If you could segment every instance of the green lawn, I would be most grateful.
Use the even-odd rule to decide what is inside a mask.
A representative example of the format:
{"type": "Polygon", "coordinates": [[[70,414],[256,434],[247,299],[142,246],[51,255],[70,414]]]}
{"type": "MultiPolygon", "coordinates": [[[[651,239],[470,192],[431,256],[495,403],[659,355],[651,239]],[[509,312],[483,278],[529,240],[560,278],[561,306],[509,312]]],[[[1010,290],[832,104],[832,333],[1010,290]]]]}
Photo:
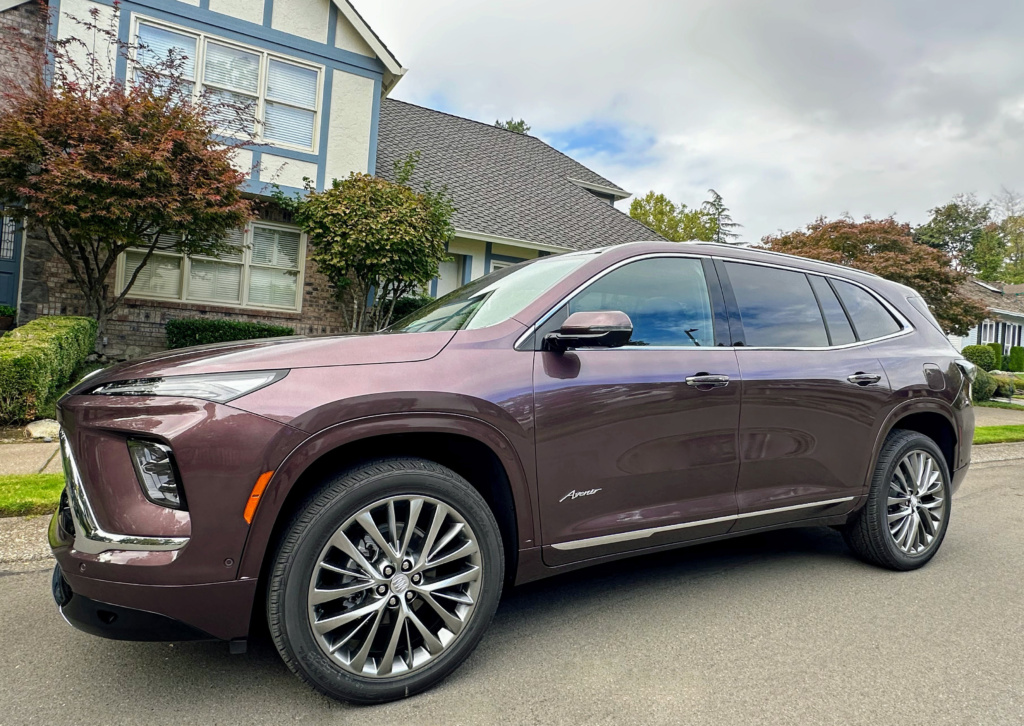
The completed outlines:
{"type": "Polygon", "coordinates": [[[1005,425],[997,426],[979,427],[975,429],[974,444],[986,444],[1016,442],[1024,441],[1024,425],[1005,425]]]}
{"type": "Polygon", "coordinates": [[[994,408],[1010,410],[1024,411],[1024,406],[1016,404],[1007,403],[1002,401],[985,401],[973,404],[978,407],[994,408]]]}
{"type": "Polygon", "coordinates": [[[64,474],[32,474],[28,475],[0,475],[0,517],[52,513],[56,508],[64,483],[64,474]]]}

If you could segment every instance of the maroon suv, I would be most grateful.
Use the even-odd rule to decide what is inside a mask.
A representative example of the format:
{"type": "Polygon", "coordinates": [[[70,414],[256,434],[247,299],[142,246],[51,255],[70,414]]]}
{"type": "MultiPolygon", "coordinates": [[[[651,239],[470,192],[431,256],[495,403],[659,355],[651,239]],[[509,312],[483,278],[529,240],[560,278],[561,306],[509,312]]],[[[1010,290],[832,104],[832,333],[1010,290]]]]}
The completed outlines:
{"type": "Polygon", "coordinates": [[[49,533],[56,560],[52,591],[66,619],[81,630],[113,638],[159,640],[218,638],[243,651],[254,618],[266,616],[276,646],[291,669],[321,692],[353,702],[379,702],[420,692],[452,672],[481,640],[506,583],[521,583],[611,559],[782,527],[828,525],[839,528],[856,556],[896,571],[921,567],[936,554],[948,526],[951,497],[967,471],[974,423],[970,400],[972,365],[960,359],[916,291],[852,269],[771,253],[715,245],[650,242],[542,258],[490,274],[440,299],[380,334],[252,341],[169,352],[105,370],[80,384],[58,405],[67,487],[49,533]]]}

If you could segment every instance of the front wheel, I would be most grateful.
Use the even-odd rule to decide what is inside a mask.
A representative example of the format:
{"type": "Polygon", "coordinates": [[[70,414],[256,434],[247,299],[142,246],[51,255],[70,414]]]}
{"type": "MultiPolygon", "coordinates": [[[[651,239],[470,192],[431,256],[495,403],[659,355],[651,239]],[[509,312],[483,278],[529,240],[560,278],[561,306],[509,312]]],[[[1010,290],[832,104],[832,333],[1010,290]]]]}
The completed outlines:
{"type": "Polygon", "coordinates": [[[917,432],[896,429],[886,438],[878,459],[866,504],[842,530],[846,542],[857,556],[866,561],[890,569],[904,571],[922,567],[936,554],[945,536],[950,516],[951,478],[945,457],[933,440],[917,432]]]}
{"type": "Polygon", "coordinates": [[[485,501],[470,484],[446,467],[420,459],[388,459],[361,466],[325,483],[293,520],[278,549],[269,582],[267,610],[271,633],[282,658],[295,673],[324,694],[354,703],[378,703],[412,695],[433,686],[461,664],[479,642],[496,609],[504,577],[503,553],[497,524],[485,501]]]}

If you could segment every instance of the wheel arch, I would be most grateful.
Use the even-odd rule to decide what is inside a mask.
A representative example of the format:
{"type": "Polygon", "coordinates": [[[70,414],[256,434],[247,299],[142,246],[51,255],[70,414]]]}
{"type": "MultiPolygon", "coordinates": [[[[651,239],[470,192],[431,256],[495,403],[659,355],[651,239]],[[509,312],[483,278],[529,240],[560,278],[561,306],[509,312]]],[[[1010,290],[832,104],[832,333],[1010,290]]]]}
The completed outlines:
{"type": "Polygon", "coordinates": [[[309,438],[293,451],[276,470],[263,495],[250,529],[238,573],[241,578],[260,578],[273,545],[295,509],[325,476],[373,459],[389,456],[415,456],[446,466],[467,479],[487,501],[498,523],[506,555],[506,571],[510,578],[514,577],[519,549],[533,543],[536,524],[534,516],[535,509],[525,469],[514,447],[500,431],[481,421],[458,415],[396,415],[376,416],[333,426],[309,438]]]}
{"type": "MultiPolygon", "coordinates": [[[[960,441],[958,426],[951,407],[935,400],[920,400],[906,402],[892,410],[886,418],[881,427],[874,446],[872,460],[876,461],[886,438],[892,430],[899,429],[915,431],[929,437],[938,445],[944,456],[951,474],[957,469],[960,441]]],[[[869,469],[863,492],[867,493],[874,470],[873,464],[869,469]]]]}

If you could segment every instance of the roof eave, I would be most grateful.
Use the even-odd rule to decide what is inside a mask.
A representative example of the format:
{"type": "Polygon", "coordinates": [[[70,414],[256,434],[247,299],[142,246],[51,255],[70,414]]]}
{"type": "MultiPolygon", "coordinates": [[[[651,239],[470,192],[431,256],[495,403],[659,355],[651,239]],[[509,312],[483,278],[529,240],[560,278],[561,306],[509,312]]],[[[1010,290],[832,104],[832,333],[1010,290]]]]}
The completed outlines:
{"type": "Polygon", "coordinates": [[[370,47],[385,66],[385,70],[383,85],[383,95],[386,97],[407,71],[360,15],[356,9],[346,0],[333,0],[335,5],[346,19],[356,30],[362,38],[370,47]]]}

